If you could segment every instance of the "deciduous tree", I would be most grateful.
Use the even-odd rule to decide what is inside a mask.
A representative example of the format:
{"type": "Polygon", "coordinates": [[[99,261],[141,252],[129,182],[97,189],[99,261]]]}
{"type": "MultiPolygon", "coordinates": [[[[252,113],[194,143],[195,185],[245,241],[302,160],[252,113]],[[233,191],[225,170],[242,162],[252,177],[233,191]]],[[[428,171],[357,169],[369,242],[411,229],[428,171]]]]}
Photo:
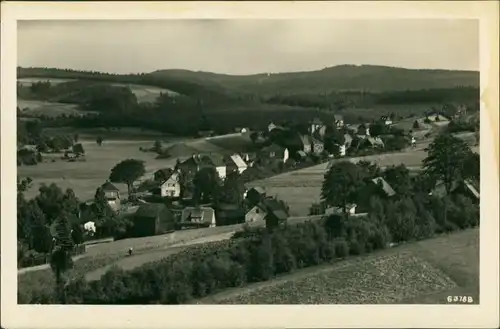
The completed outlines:
{"type": "Polygon", "coordinates": [[[321,195],[322,199],[327,205],[342,208],[344,213],[347,213],[347,205],[355,201],[356,199],[356,194],[359,188],[362,184],[362,180],[360,171],[356,164],[345,161],[334,163],[325,175],[321,195]]]}
{"type": "Polygon", "coordinates": [[[145,170],[144,161],[139,160],[135,159],[126,159],[116,165],[112,168],[111,173],[109,177],[110,181],[116,183],[123,183],[127,185],[129,195],[131,195],[133,190],[133,184],[137,179],[141,177],[145,174],[145,170]]]}

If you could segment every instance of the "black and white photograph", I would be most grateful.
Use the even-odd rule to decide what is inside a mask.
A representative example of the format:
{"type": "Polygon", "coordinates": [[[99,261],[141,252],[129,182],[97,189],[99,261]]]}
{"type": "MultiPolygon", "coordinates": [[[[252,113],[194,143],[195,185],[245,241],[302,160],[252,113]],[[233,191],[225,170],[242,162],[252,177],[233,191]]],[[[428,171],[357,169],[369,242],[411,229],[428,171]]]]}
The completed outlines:
{"type": "MultiPolygon", "coordinates": [[[[484,180],[495,180],[480,157],[480,134],[487,142],[488,166],[494,166],[491,129],[484,133],[481,58],[481,19],[464,17],[442,18],[265,18],[256,16],[248,18],[215,17],[151,19],[18,19],[16,28],[15,99],[7,109],[2,105],[2,208],[10,206],[11,240],[17,230],[11,258],[17,257],[17,305],[25,305],[285,305],[460,305],[465,308],[483,305],[484,284],[480,287],[480,226],[499,217],[485,217],[480,195],[480,171],[484,180]],[[9,139],[16,161],[17,194],[4,187],[5,179],[13,180],[14,172],[4,173],[4,162],[13,163],[14,158],[4,159],[6,111],[13,120],[14,105],[16,145],[9,139]]],[[[496,195],[499,185],[483,190],[483,199],[496,195]]],[[[2,268],[6,252],[2,241],[2,268]]]]}

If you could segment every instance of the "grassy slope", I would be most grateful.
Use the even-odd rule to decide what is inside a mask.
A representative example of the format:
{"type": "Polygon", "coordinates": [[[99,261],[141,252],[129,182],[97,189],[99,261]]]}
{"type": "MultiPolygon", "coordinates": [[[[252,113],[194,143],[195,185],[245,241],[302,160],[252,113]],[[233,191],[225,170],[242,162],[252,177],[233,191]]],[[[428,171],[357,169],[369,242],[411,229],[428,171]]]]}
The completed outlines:
{"type": "Polygon", "coordinates": [[[282,276],[270,281],[252,284],[240,288],[230,289],[197,301],[202,304],[233,303],[255,303],[262,304],[274,302],[291,303],[337,303],[341,304],[354,303],[446,303],[447,295],[473,296],[475,303],[479,303],[479,229],[473,229],[432,239],[403,245],[399,247],[341,261],[331,265],[325,265],[299,270],[292,274],[282,276]]]}

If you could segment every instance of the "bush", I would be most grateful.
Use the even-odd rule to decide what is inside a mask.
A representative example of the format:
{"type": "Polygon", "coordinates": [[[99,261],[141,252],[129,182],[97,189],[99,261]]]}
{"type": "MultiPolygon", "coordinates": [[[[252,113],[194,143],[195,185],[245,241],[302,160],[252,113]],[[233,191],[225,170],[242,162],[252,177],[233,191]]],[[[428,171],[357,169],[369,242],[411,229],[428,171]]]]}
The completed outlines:
{"type": "Polygon", "coordinates": [[[335,242],[335,253],[336,257],[341,258],[348,256],[349,252],[349,247],[347,243],[344,239],[338,240],[340,241],[335,242]]]}

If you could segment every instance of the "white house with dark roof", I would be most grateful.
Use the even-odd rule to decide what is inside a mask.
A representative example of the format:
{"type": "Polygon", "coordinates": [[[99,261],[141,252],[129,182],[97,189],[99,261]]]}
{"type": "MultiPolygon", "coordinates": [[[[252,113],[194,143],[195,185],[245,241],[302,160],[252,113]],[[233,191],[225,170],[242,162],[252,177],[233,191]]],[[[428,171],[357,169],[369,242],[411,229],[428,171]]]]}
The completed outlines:
{"type": "Polygon", "coordinates": [[[216,227],[216,221],[215,212],[213,208],[207,207],[186,207],[182,212],[181,219],[178,223],[183,227],[216,227]]]}
{"type": "Polygon", "coordinates": [[[101,186],[101,188],[110,207],[115,211],[119,211],[120,209],[121,204],[120,195],[119,189],[110,182],[108,181],[101,186]]]}
{"type": "Polygon", "coordinates": [[[171,173],[169,177],[167,179],[160,183],[158,191],[161,197],[170,197],[175,198],[180,196],[181,187],[180,180],[180,173],[177,171],[171,173]]]}

